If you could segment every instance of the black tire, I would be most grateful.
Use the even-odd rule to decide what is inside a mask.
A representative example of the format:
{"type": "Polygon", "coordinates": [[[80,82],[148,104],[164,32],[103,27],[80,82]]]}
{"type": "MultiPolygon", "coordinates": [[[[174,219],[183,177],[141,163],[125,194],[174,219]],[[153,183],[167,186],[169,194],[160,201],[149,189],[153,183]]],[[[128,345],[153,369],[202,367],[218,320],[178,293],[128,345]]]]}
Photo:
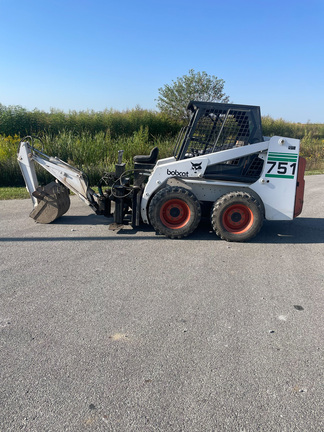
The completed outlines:
{"type": "Polygon", "coordinates": [[[150,203],[149,208],[149,219],[151,224],[157,232],[171,238],[180,238],[190,235],[197,227],[201,218],[201,210],[200,203],[192,192],[184,188],[175,186],[173,187],[166,187],[157,192],[150,203]]]}
{"type": "Polygon", "coordinates": [[[212,226],[216,234],[222,239],[228,241],[244,242],[250,240],[258,234],[262,226],[264,217],[263,213],[263,209],[258,199],[246,192],[235,191],[224,195],[215,202],[212,210],[211,219],[212,226]]]}

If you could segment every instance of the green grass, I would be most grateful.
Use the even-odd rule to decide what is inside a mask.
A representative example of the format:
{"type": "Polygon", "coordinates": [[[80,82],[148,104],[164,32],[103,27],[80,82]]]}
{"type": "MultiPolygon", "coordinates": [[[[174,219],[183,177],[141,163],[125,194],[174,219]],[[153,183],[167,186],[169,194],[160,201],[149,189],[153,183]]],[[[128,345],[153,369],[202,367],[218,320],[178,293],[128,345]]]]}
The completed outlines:
{"type": "Polygon", "coordinates": [[[324,174],[324,169],[320,170],[317,170],[307,171],[306,170],[305,175],[317,175],[324,174]]]}
{"type": "Polygon", "coordinates": [[[24,199],[30,198],[29,192],[27,191],[25,187],[0,187],[0,200],[24,199]]]}
{"type": "MultiPolygon", "coordinates": [[[[5,200],[22,199],[26,199],[30,198],[30,197],[29,193],[25,187],[0,187],[0,200],[5,200]]],[[[98,187],[93,185],[92,189],[97,193],[98,193],[98,187]]],[[[70,192],[71,195],[74,195],[74,192],[70,192]]]]}

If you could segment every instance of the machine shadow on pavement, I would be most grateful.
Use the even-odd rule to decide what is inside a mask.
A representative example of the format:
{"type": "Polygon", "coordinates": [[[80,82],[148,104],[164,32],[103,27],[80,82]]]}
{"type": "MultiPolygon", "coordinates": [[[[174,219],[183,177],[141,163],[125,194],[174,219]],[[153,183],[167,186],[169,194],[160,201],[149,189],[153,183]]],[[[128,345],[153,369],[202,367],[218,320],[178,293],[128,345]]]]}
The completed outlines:
{"type": "MultiPolygon", "coordinates": [[[[107,236],[59,236],[55,237],[51,236],[47,237],[4,237],[0,238],[0,242],[22,242],[75,241],[94,241],[139,240],[162,240],[170,242],[175,241],[162,235],[157,234],[152,227],[148,225],[144,225],[138,228],[127,225],[116,230],[109,230],[108,226],[112,222],[111,218],[98,217],[94,214],[85,216],[65,216],[55,221],[50,225],[88,226],[86,225],[106,225],[107,229],[107,236]]],[[[265,221],[262,229],[258,236],[245,244],[319,244],[324,243],[324,218],[306,218],[300,217],[292,221],[265,221]]],[[[180,240],[183,241],[210,241],[225,242],[217,237],[213,231],[209,220],[203,219],[193,234],[180,240]]],[[[228,244],[235,244],[235,242],[228,242],[228,244]]]]}
{"type": "Polygon", "coordinates": [[[103,216],[99,216],[94,213],[92,215],[92,213],[88,215],[65,215],[51,223],[54,225],[80,225],[96,225],[96,226],[100,225],[104,225],[109,226],[109,224],[113,222],[112,218],[108,218],[103,216]]]}
{"type": "Polygon", "coordinates": [[[269,243],[280,244],[320,244],[324,243],[324,218],[307,218],[299,217],[293,221],[265,221],[262,230],[256,238],[251,241],[254,243],[263,243],[267,244],[269,243]]]}
{"type": "MultiPolygon", "coordinates": [[[[324,243],[324,218],[307,218],[299,217],[293,221],[264,221],[262,229],[256,238],[252,239],[247,243],[264,244],[319,244],[324,243]]],[[[198,228],[187,240],[212,240],[222,241],[217,237],[213,231],[209,221],[207,220],[201,222],[198,228]]]]}

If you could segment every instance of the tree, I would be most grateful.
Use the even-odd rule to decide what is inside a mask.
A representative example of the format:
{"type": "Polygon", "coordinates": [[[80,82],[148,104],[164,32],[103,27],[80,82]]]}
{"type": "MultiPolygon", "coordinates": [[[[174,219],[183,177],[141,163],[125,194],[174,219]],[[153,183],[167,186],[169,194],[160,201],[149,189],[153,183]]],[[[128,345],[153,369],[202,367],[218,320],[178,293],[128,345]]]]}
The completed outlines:
{"type": "Polygon", "coordinates": [[[166,114],[171,117],[180,120],[188,119],[191,116],[187,109],[188,104],[191,100],[211,102],[218,102],[229,103],[229,97],[223,92],[225,81],[205,72],[196,72],[192,69],[189,69],[189,74],[178,77],[176,81],[172,81],[172,85],[166,84],[165,86],[158,89],[159,95],[157,102],[157,106],[161,112],[166,114]]]}

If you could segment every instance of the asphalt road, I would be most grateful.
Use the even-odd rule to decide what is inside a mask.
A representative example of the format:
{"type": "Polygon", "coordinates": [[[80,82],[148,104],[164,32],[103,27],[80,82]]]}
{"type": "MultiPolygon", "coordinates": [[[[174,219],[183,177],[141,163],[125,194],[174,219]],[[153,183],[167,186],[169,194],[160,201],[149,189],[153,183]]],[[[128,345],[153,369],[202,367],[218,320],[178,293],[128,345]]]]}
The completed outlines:
{"type": "Polygon", "coordinates": [[[0,431],[172,431],[295,431],[324,431],[323,335],[324,281],[324,175],[306,178],[306,194],[303,214],[293,222],[266,222],[258,237],[248,244],[228,243],[217,239],[206,222],[193,235],[185,240],[170,240],[155,235],[150,228],[137,232],[127,228],[118,232],[108,231],[109,220],[98,216],[74,196],[69,213],[50,225],[37,224],[27,216],[33,207],[30,200],[0,202],[0,375],[0,431]]]}

